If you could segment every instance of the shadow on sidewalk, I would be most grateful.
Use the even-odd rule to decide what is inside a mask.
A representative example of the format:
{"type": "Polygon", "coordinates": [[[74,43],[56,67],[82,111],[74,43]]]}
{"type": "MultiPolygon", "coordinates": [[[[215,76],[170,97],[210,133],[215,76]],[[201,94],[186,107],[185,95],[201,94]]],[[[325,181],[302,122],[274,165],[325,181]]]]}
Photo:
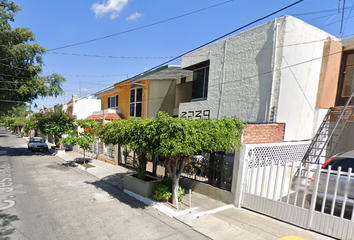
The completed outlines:
{"type": "Polygon", "coordinates": [[[113,175],[105,177],[106,178],[96,181],[85,181],[86,184],[88,184],[92,185],[98,189],[101,189],[108,193],[111,196],[119,201],[128,205],[132,208],[137,208],[144,209],[148,206],[134,198],[123,192],[123,181],[124,175],[127,173],[118,173],[113,175]],[[120,180],[118,179],[121,179],[121,183],[118,184],[122,186],[122,188],[121,188],[115,184],[112,184],[112,181],[119,182],[120,180]]]}
{"type": "Polygon", "coordinates": [[[12,215],[4,213],[3,214],[1,210],[0,212],[0,239],[5,239],[3,240],[11,239],[9,236],[14,233],[15,229],[11,224],[14,221],[20,220],[19,219],[16,215],[12,215]]]}

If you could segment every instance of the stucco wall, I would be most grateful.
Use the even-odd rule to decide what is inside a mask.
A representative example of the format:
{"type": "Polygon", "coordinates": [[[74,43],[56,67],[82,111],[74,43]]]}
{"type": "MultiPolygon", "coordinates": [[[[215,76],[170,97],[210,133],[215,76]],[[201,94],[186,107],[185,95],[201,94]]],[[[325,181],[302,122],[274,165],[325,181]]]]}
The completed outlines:
{"type": "Polygon", "coordinates": [[[101,110],[101,100],[99,99],[76,99],[78,100],[74,100],[73,107],[73,115],[77,115],[77,119],[84,119],[89,116],[95,111],[97,111],[101,110]]]}
{"type": "Polygon", "coordinates": [[[181,67],[185,68],[210,59],[208,94],[207,100],[181,103],[179,107],[179,113],[191,111],[210,110],[210,118],[219,118],[223,116],[235,116],[248,123],[262,123],[272,121],[285,124],[284,140],[289,141],[310,139],[314,134],[313,129],[317,122],[315,118],[315,107],[321,67],[324,42],[328,37],[333,38],[333,36],[302,21],[291,16],[284,16],[200,49],[182,57],[181,67]]]}
{"type": "Polygon", "coordinates": [[[210,114],[211,118],[218,118],[222,116],[236,116],[245,121],[252,122],[264,122],[266,119],[266,111],[269,100],[268,89],[271,89],[271,73],[273,45],[274,26],[274,22],[267,23],[213,44],[188,54],[182,57],[181,67],[184,68],[210,59],[209,82],[208,87],[207,100],[185,103],[181,103],[179,109],[180,114],[184,111],[189,111],[210,110],[210,114]]]}
{"type": "Polygon", "coordinates": [[[279,78],[280,82],[276,121],[286,123],[286,127],[284,137],[285,141],[303,140],[312,138],[314,134],[312,130],[315,123],[316,101],[320,74],[321,70],[324,43],[327,38],[332,36],[325,32],[295,18],[288,16],[284,21],[279,29],[280,40],[278,44],[282,44],[282,56],[278,59],[280,64],[279,78]]]}
{"type": "Polygon", "coordinates": [[[164,80],[154,80],[150,81],[150,88],[149,111],[149,117],[157,117],[159,111],[164,111],[168,113],[168,114],[172,116],[173,115],[173,111],[175,104],[176,81],[177,80],[173,80],[168,79],[164,80]]]}

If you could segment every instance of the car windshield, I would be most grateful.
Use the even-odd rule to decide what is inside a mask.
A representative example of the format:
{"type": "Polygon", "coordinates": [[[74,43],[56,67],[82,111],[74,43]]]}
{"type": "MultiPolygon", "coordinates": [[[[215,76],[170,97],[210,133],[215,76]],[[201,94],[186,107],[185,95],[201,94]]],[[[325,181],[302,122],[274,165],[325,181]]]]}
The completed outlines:
{"type": "Polygon", "coordinates": [[[44,140],[42,139],[35,139],[30,141],[32,142],[30,143],[44,143],[44,140]]]}
{"type": "Polygon", "coordinates": [[[348,172],[349,168],[353,168],[351,169],[354,170],[354,158],[336,157],[338,158],[334,158],[325,168],[326,169],[328,169],[328,166],[331,165],[331,169],[337,171],[339,166],[341,166],[341,171],[346,172],[348,172]]]}

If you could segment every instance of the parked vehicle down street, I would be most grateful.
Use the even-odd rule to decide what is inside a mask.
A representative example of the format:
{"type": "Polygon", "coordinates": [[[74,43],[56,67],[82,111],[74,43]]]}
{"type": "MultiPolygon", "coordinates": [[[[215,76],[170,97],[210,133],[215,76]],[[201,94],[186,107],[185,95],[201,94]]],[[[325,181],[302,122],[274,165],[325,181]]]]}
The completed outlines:
{"type": "Polygon", "coordinates": [[[37,151],[43,151],[48,152],[48,145],[46,144],[44,139],[39,137],[33,137],[29,139],[28,146],[28,150],[32,151],[30,152],[37,151]]]}

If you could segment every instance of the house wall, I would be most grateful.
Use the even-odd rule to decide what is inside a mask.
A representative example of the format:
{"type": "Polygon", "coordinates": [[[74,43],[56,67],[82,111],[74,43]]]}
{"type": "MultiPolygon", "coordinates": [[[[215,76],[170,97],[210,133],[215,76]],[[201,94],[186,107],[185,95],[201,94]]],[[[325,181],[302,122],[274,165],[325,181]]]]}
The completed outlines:
{"type": "Polygon", "coordinates": [[[167,112],[170,116],[173,116],[173,111],[175,104],[176,84],[176,80],[174,79],[167,79],[163,80],[159,80],[151,81],[150,84],[150,91],[149,106],[149,117],[157,117],[159,111],[163,111],[167,112]]]}
{"type": "Polygon", "coordinates": [[[84,119],[92,114],[92,112],[97,111],[99,111],[101,107],[101,100],[99,99],[75,99],[77,100],[73,100],[73,109],[72,113],[77,116],[77,119],[84,119]]]}
{"type": "Polygon", "coordinates": [[[279,90],[278,101],[276,108],[276,122],[282,122],[286,123],[286,127],[284,137],[285,141],[303,140],[312,138],[314,134],[313,127],[318,123],[315,122],[317,93],[321,71],[324,42],[327,38],[332,36],[323,31],[312,26],[293,17],[289,16],[281,19],[279,31],[279,45],[282,46],[281,51],[281,56],[278,57],[279,69],[277,78],[279,90]]]}
{"type": "Polygon", "coordinates": [[[285,123],[284,141],[304,140],[309,139],[313,136],[318,114],[316,108],[317,93],[321,71],[324,43],[327,38],[333,36],[302,21],[291,16],[285,16],[269,22],[197,50],[182,57],[181,67],[185,68],[210,59],[210,65],[208,89],[208,95],[206,100],[183,103],[179,104],[179,114],[190,111],[210,111],[210,118],[219,118],[223,116],[235,116],[248,123],[261,123],[272,122],[285,123]]]}
{"type": "Polygon", "coordinates": [[[274,21],[272,21],[215,43],[188,54],[182,57],[181,67],[185,68],[204,61],[210,60],[208,91],[206,100],[183,103],[179,104],[179,113],[191,111],[201,111],[210,110],[210,118],[219,118],[223,116],[235,116],[247,122],[264,122],[268,119],[266,115],[269,98],[268,90],[271,88],[271,82],[272,56],[274,41],[273,37],[274,33],[274,21]]]}
{"type": "MultiPolygon", "coordinates": [[[[101,97],[101,110],[103,110],[107,109],[107,103],[108,97],[112,97],[113,96],[118,95],[118,108],[126,119],[129,119],[130,111],[130,89],[135,87],[139,88],[139,87],[143,88],[142,105],[142,117],[146,117],[145,116],[146,109],[145,111],[146,97],[145,97],[147,93],[148,95],[148,100],[149,98],[149,90],[146,94],[146,86],[140,85],[141,84],[147,84],[148,88],[149,89],[150,82],[151,81],[146,80],[143,80],[139,81],[140,84],[127,83],[125,83],[121,85],[117,84],[114,88],[104,92],[101,97]]],[[[147,106],[147,110],[149,113],[149,106],[147,106]]]]}
{"type": "MultiPolygon", "coordinates": [[[[337,154],[337,153],[354,149],[354,139],[353,135],[354,131],[354,122],[348,122],[344,132],[338,143],[338,144],[333,154],[337,154]]],[[[332,126],[335,122],[331,122],[332,126]]],[[[329,155],[328,157],[330,157],[329,155]]]]}
{"type": "Polygon", "coordinates": [[[336,96],[339,78],[340,72],[342,53],[342,45],[334,41],[327,41],[324,45],[323,57],[319,83],[316,104],[316,108],[329,108],[335,106],[336,96]]]}
{"type": "Polygon", "coordinates": [[[186,77],[186,82],[184,83],[180,83],[180,81],[181,80],[177,81],[175,98],[175,104],[173,112],[173,115],[178,116],[179,114],[179,107],[180,103],[190,102],[192,97],[192,78],[193,74],[189,74],[191,75],[186,77]]]}

